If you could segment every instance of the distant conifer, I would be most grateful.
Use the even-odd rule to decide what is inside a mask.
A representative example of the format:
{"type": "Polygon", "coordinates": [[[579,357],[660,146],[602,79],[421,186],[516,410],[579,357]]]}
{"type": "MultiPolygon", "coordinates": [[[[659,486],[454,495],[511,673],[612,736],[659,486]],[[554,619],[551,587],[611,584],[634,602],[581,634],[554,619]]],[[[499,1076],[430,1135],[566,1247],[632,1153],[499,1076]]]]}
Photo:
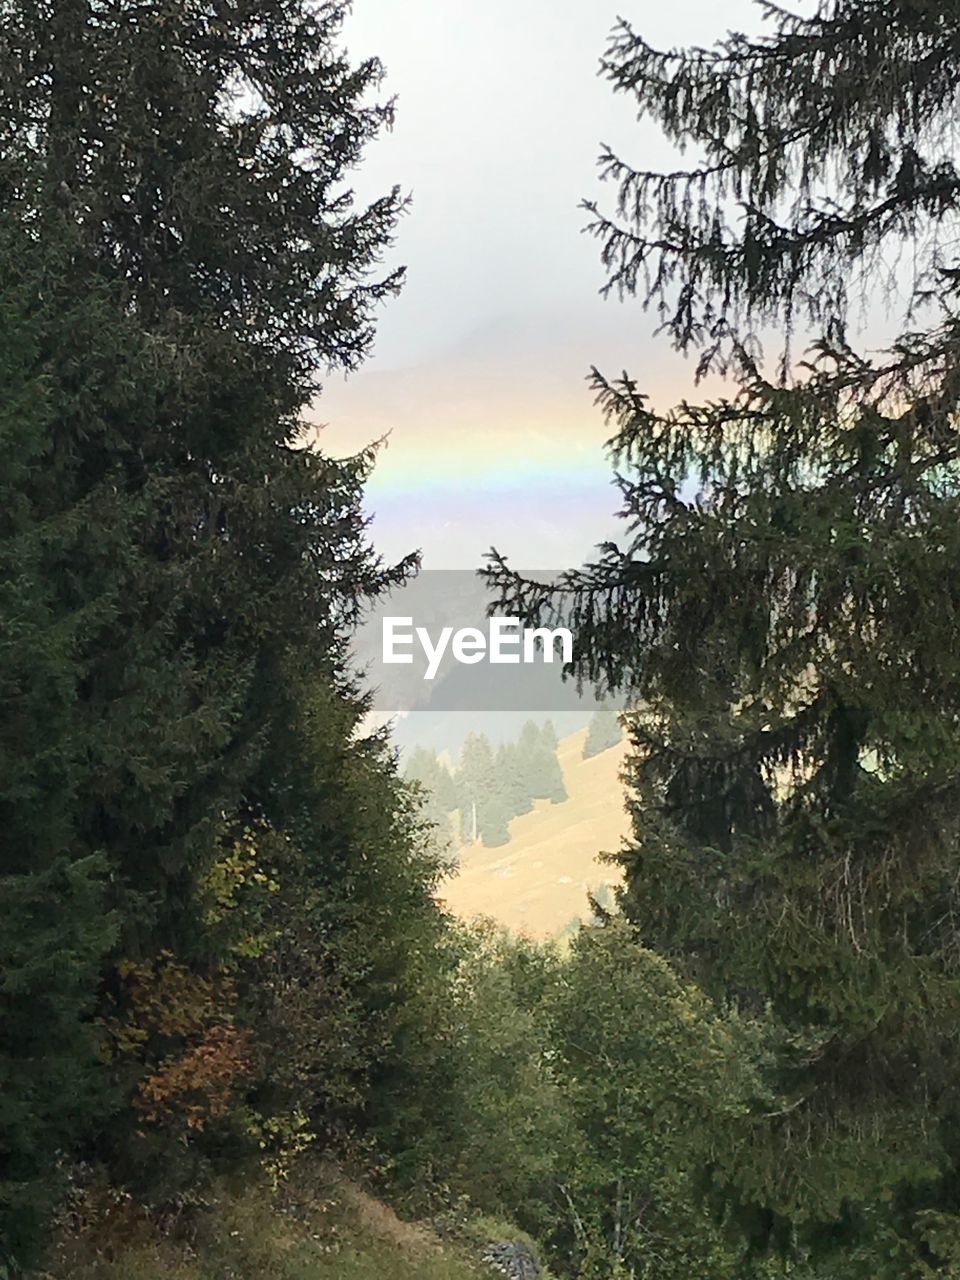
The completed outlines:
{"type": "Polygon", "coordinates": [[[582,752],[583,759],[597,755],[619,744],[622,738],[622,729],[616,709],[608,702],[602,702],[592,714],[582,752]]]}

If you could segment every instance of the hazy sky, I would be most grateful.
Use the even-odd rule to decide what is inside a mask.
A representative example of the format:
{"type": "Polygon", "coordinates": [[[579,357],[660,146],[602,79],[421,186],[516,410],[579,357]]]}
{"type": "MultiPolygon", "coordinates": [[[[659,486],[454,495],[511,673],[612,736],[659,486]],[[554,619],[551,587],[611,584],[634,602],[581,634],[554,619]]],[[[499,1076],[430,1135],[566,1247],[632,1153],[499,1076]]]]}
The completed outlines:
{"type": "MultiPolygon", "coordinates": [[[[339,453],[391,430],[391,444],[369,490],[377,540],[390,554],[421,544],[431,565],[474,566],[491,542],[545,568],[579,559],[611,529],[616,500],[602,446],[607,433],[583,380],[592,362],[615,374],[625,366],[659,397],[677,396],[692,382],[690,366],[671,353],[667,338],[652,339],[654,321],[637,306],[598,298],[603,278],[596,241],[583,234],[582,198],[613,196],[596,178],[596,156],[605,141],[642,166],[672,165],[677,159],[650,123],[636,123],[632,106],[597,75],[597,65],[618,10],[602,0],[357,0],[344,37],[354,57],[376,54],[386,66],[385,95],[397,95],[396,127],[372,147],[354,185],[367,198],[396,183],[413,198],[390,261],[406,263],[409,277],[402,296],[382,309],[376,355],[358,376],[331,380],[318,407],[325,447],[339,453]]],[[[745,1],[678,0],[655,5],[616,0],[638,29],[656,45],[710,44],[730,26],[757,27],[758,10],[745,1]]]]}
{"type": "Polygon", "coordinates": [[[589,310],[603,278],[595,241],[580,234],[586,217],[577,207],[582,197],[602,194],[594,165],[601,141],[608,141],[645,166],[671,162],[673,154],[650,124],[637,125],[631,103],[597,75],[598,62],[619,9],[655,45],[710,43],[732,25],[757,25],[756,8],[743,0],[680,0],[656,4],[627,0],[356,0],[345,38],[354,55],[376,54],[386,66],[385,93],[398,96],[396,128],[371,150],[356,185],[367,194],[396,183],[414,198],[411,210],[399,229],[397,257],[410,267],[405,295],[384,314],[379,347],[380,361],[393,364],[421,358],[507,312],[589,310]]]}

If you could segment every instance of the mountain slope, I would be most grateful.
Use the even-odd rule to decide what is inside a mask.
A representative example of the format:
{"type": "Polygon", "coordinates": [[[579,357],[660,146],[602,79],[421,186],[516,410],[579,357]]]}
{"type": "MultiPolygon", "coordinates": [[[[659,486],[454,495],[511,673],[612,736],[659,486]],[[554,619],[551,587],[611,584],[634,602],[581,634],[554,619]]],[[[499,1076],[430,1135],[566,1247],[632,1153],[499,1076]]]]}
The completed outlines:
{"type": "Polygon", "coordinates": [[[597,860],[600,853],[616,851],[629,828],[619,774],[628,748],[625,742],[585,761],[581,754],[587,731],[583,729],[561,740],[557,750],[569,799],[559,805],[540,800],[532,812],[510,821],[510,842],[495,849],[472,843],[461,850],[458,870],[443,884],[440,895],[452,911],[461,917],[490,916],[513,931],[541,938],[558,934],[575,919],[589,916],[588,890],[594,892],[619,883],[619,869],[597,860]]]}

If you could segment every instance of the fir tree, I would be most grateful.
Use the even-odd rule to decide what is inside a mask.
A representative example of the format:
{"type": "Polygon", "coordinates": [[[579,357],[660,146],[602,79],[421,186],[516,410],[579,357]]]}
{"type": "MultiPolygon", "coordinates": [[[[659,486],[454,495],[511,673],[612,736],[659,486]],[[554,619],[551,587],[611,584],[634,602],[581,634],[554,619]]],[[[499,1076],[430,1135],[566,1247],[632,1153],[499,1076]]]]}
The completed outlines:
{"type": "Polygon", "coordinates": [[[960,186],[953,150],[958,19],[955,7],[898,0],[832,0],[807,17],[769,8],[772,30],[762,39],[732,34],[715,51],[657,52],[624,23],[613,33],[605,74],[675,141],[701,150],[703,162],[670,174],[640,172],[608,153],[603,172],[618,188],[617,212],[593,211],[612,290],[643,294],[682,350],[700,349],[700,370],[719,363],[737,382],[729,397],[658,413],[632,379],[594,381],[610,421],[630,536],[552,594],[493,563],[505,609],[541,623],[561,617],[576,631],[578,674],[640,695],[631,721],[633,838],[624,852],[624,907],[644,938],[722,1002],[774,1015],[781,1105],[766,1111],[736,1164],[723,1172],[729,1198],[753,1233],[830,1252],[829,1275],[895,1276],[956,1267],[960,1110],[956,1073],[960,986],[956,922],[960,861],[960,676],[955,630],[960,604],[960,441],[957,432],[960,338],[955,242],[960,186]],[[877,296],[886,261],[904,248],[911,318],[893,348],[877,358],[853,350],[849,311],[877,296]],[[793,365],[789,345],[769,378],[753,335],[765,324],[791,332],[802,322],[820,336],[805,368],[793,365]]]}
{"type": "Polygon", "coordinates": [[[488,845],[505,843],[507,837],[507,821],[509,816],[504,798],[499,787],[494,753],[485,735],[469,734],[463,743],[456,778],[459,800],[461,838],[466,842],[481,840],[488,845]]]}
{"type": "Polygon", "coordinates": [[[447,814],[456,808],[457,801],[456,786],[448,768],[441,761],[434,749],[418,747],[412,752],[405,770],[406,778],[420,783],[434,795],[440,812],[447,814]]]}
{"type": "MultiPolygon", "coordinates": [[[[64,470],[50,454],[51,408],[45,389],[47,343],[54,318],[42,301],[44,268],[57,271],[57,259],[7,223],[0,228],[0,480],[0,951],[0,1267],[26,1261],[46,1228],[58,1186],[57,1155],[110,1111],[92,1018],[103,959],[116,938],[117,920],[105,911],[107,866],[101,850],[76,842],[76,822],[87,757],[94,745],[78,696],[88,670],[83,658],[85,637],[114,610],[104,565],[98,587],[78,609],[57,586],[56,575],[77,564],[91,525],[111,525],[112,495],[104,489],[78,505],[60,504],[64,470]]],[[[86,298],[55,318],[63,333],[107,321],[95,298],[86,298]]]]}
{"type": "Polygon", "coordinates": [[[508,807],[502,795],[495,793],[484,809],[482,817],[483,824],[481,830],[482,843],[487,847],[499,847],[508,843],[510,837],[509,822],[511,815],[508,807]]]}
{"type": "Polygon", "coordinates": [[[622,738],[622,731],[619,717],[614,707],[605,701],[600,703],[590,720],[582,754],[584,759],[590,758],[619,744],[622,738]]]}
{"type": "Polygon", "coordinates": [[[542,727],[531,721],[527,721],[522,730],[519,742],[519,753],[530,795],[535,799],[545,799],[557,803],[566,799],[566,790],[556,753],[557,739],[552,723],[548,721],[542,727]]]}
{"type": "Polygon", "coordinates": [[[456,785],[449,771],[440,761],[435,750],[419,747],[412,752],[404,776],[415,785],[418,791],[424,816],[428,824],[436,831],[441,847],[447,847],[450,839],[450,815],[457,807],[458,801],[456,785]]]}
{"type": "MultiPolygon", "coordinates": [[[[4,886],[18,930],[7,942],[22,1002],[50,968],[52,954],[70,957],[49,996],[79,1078],[86,1071],[81,1020],[100,999],[102,1078],[130,1104],[109,1126],[81,1103],[68,1123],[61,1098],[14,1099],[15,1145],[36,1138],[34,1166],[85,1128],[131,1187],[153,1177],[195,1176],[197,1131],[180,1115],[166,1142],[143,1117],[166,1064],[205,1050],[234,1020],[235,943],[210,925],[209,886],[223,876],[236,835],[252,819],[280,826],[290,754],[279,749],[305,714],[296,694],[363,707],[343,678],[343,636],[364,600],[407,572],[384,568],[368,550],[360,498],[372,455],[335,463],[313,448],[304,415],[325,370],[357,365],[370,346],[373,307],[396,290],[400,276],[376,273],[401,205],[396,193],[359,208],[343,181],[390,113],[372,101],[379,64],[349,65],[336,44],[345,4],[291,0],[103,5],[84,0],[29,4],[4,5],[0,66],[0,220],[42,251],[28,306],[37,320],[27,352],[12,351],[4,376],[16,392],[4,425],[19,452],[0,555],[16,576],[4,605],[18,621],[0,677],[14,720],[37,715],[22,762],[3,779],[3,812],[18,807],[2,869],[22,878],[4,886]],[[179,1032],[151,1014],[165,971],[197,997],[179,1032]],[[77,915],[55,946],[50,920],[71,915],[77,915]],[[43,414],[31,418],[33,385],[43,387],[43,414]],[[111,961],[95,970],[116,926],[111,961]]],[[[356,885],[366,856],[359,818],[326,843],[344,886],[356,885]]],[[[44,1018],[31,1030],[14,1005],[9,1062],[30,1063],[44,1018]]],[[[345,755],[355,716],[330,716],[331,751],[345,755]]],[[[325,804],[332,771],[320,776],[306,810],[325,804]]],[[[223,1074],[237,1081],[242,1063],[232,1049],[223,1074]]]]}
{"type": "Polygon", "coordinates": [[[526,761],[518,743],[502,743],[497,750],[495,764],[498,794],[502,797],[506,811],[510,817],[520,816],[530,811],[533,803],[532,784],[529,770],[525,766],[526,761]]]}
{"type": "Polygon", "coordinates": [[[534,786],[534,798],[546,799],[552,803],[560,803],[568,798],[562,772],[556,752],[543,743],[536,757],[536,766],[534,786]]]}

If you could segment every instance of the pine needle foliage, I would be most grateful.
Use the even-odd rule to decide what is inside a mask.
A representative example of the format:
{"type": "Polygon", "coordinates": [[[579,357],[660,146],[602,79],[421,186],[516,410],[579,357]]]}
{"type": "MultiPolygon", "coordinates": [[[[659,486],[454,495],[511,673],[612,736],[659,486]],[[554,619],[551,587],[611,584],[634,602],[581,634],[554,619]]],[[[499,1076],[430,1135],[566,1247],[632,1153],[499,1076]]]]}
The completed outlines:
{"type": "MultiPolygon", "coordinates": [[[[383,565],[368,547],[361,495],[374,452],[337,462],[317,450],[306,412],[327,371],[353,369],[370,349],[375,308],[396,292],[402,275],[379,266],[404,202],[395,190],[364,206],[348,183],[366,145],[391,119],[390,103],[377,103],[378,62],[350,63],[338,42],[346,4],[293,0],[0,0],[0,234],[6,256],[0,279],[3,474],[0,478],[0,691],[3,695],[0,866],[4,933],[0,995],[0,1263],[23,1264],[46,1216],[42,1201],[60,1155],[101,1159],[130,1187],[164,1196],[197,1181],[203,1124],[231,1111],[256,1052],[258,1001],[236,981],[239,955],[256,948],[257,910],[242,928],[222,928],[230,869],[242,876],[252,830],[271,848],[280,840],[287,737],[306,718],[321,738],[326,771],[288,825],[311,831],[365,707],[345,674],[344,637],[366,601],[412,568],[383,565]],[[167,988],[176,988],[184,1007],[162,1007],[167,988]],[[50,1061],[37,1068],[44,1036],[50,1061]]],[[[350,892],[367,854],[359,816],[329,837],[330,861],[295,872],[350,892]]],[[[399,791],[382,747],[376,747],[366,793],[399,791]]],[[[429,903],[410,845],[399,842],[412,901],[429,903]]]]}
{"type": "Polygon", "coordinates": [[[623,906],[643,939],[724,1004],[775,1018],[780,1105],[767,1109],[737,1162],[717,1175],[753,1240],[825,1251],[835,1275],[928,1275],[956,1265],[960,1102],[955,1079],[960,1021],[960,648],[960,474],[956,128],[960,8],[949,3],[832,0],[806,16],[766,6],[767,35],[732,35],[712,50],[655,51],[624,22],[616,29],[602,67],[615,88],[699,158],[675,173],[641,173],[608,152],[601,165],[619,191],[615,213],[594,215],[611,287],[655,307],[679,348],[699,352],[699,373],[718,365],[733,377],[728,395],[659,412],[629,375],[612,381],[593,371],[598,400],[610,423],[627,536],[551,591],[516,576],[496,553],[489,571],[507,606],[539,621],[563,618],[578,637],[572,675],[630,693],[632,838],[623,850],[623,906]],[[878,357],[854,350],[853,316],[872,300],[894,255],[911,264],[901,336],[878,357]],[[784,343],[775,373],[768,373],[756,335],[775,322],[788,337],[800,321],[818,336],[800,365],[784,343]]]}

